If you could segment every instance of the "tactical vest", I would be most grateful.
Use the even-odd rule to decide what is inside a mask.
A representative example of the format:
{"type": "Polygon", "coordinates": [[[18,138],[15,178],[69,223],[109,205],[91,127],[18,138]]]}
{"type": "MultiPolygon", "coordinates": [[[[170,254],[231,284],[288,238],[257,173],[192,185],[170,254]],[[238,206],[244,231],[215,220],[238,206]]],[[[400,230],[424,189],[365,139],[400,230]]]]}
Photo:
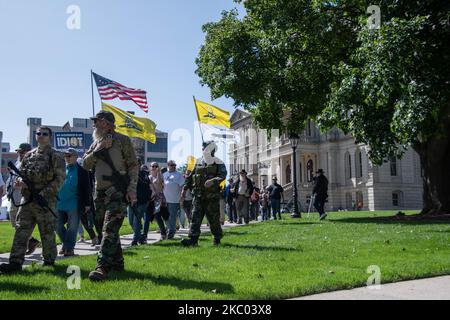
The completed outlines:
{"type": "Polygon", "coordinates": [[[37,189],[43,188],[53,181],[55,177],[54,169],[52,165],[54,154],[54,150],[49,149],[49,151],[44,153],[39,153],[36,149],[31,153],[27,155],[23,162],[20,170],[34,183],[37,189]]]}
{"type": "Polygon", "coordinates": [[[219,184],[215,183],[210,188],[206,189],[204,185],[207,180],[217,177],[219,170],[219,165],[214,163],[210,165],[204,164],[201,162],[196,165],[194,173],[195,172],[192,176],[193,185],[192,188],[192,192],[193,196],[197,196],[198,197],[211,195],[219,197],[220,188],[219,184]]]}
{"type": "MultiPolygon", "coordinates": [[[[55,180],[55,169],[53,165],[54,157],[58,156],[55,150],[51,148],[42,153],[37,150],[39,149],[34,149],[34,150],[25,155],[24,159],[21,165],[20,172],[24,174],[34,185],[34,187],[38,192],[46,187],[55,180]]],[[[30,193],[28,189],[24,188],[26,189],[22,189],[22,194],[27,200],[30,196],[30,193]]],[[[45,196],[50,196],[51,199],[52,197],[51,193],[45,196]]]]}

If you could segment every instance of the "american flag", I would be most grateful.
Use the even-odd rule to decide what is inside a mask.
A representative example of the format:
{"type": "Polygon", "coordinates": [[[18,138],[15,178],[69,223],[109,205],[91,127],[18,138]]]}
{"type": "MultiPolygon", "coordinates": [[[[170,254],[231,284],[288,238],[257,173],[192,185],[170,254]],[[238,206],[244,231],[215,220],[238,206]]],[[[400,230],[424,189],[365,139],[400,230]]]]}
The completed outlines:
{"type": "Polygon", "coordinates": [[[129,88],[117,82],[110,80],[99,75],[95,73],[93,73],[94,78],[97,85],[98,91],[100,96],[102,100],[111,100],[117,98],[121,100],[131,100],[137,104],[144,112],[148,113],[148,108],[146,95],[146,91],[139,89],[135,89],[129,88]]]}

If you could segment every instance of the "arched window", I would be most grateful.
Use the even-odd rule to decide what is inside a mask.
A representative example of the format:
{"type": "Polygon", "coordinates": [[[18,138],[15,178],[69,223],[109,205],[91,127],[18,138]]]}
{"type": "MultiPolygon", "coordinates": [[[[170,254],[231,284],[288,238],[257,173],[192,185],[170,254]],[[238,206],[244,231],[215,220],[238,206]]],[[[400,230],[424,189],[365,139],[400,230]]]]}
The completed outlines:
{"type": "Polygon", "coordinates": [[[286,167],[285,171],[286,177],[286,183],[288,183],[286,184],[291,183],[292,179],[291,178],[291,166],[288,164],[286,167]]]}
{"type": "Polygon", "coordinates": [[[314,175],[314,170],[313,161],[310,159],[307,163],[307,181],[312,183],[314,175]]]}
{"type": "Polygon", "coordinates": [[[344,159],[345,177],[347,179],[351,179],[352,175],[351,162],[351,156],[349,152],[346,152],[344,159]]]}
{"type": "Polygon", "coordinates": [[[356,174],[356,178],[361,178],[363,174],[362,171],[362,153],[360,149],[358,148],[355,153],[355,160],[356,174]]]}

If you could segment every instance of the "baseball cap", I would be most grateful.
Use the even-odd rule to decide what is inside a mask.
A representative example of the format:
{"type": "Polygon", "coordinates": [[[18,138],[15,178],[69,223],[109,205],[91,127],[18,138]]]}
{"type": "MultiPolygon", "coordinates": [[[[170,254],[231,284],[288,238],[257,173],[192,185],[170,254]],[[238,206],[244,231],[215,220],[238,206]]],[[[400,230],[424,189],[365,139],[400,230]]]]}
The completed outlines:
{"type": "Polygon", "coordinates": [[[73,155],[78,156],[78,152],[77,150],[73,148],[70,148],[66,150],[65,153],[65,154],[69,154],[73,155]]]}
{"type": "Polygon", "coordinates": [[[103,119],[113,124],[115,123],[115,119],[114,115],[110,112],[109,111],[101,110],[95,116],[90,118],[92,120],[103,119]]]}
{"type": "Polygon", "coordinates": [[[32,150],[32,148],[30,144],[26,143],[23,143],[19,145],[18,149],[16,149],[16,152],[28,152],[32,150]]]}

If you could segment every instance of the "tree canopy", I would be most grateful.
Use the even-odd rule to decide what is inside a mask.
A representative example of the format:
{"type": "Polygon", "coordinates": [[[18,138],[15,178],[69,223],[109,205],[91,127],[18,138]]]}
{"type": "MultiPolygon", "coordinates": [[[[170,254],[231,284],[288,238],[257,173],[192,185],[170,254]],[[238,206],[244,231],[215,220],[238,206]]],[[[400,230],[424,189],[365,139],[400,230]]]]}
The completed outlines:
{"type": "Polygon", "coordinates": [[[437,124],[449,109],[449,60],[450,2],[436,1],[412,1],[400,0],[380,1],[382,23],[380,29],[368,29],[367,24],[367,2],[355,0],[338,1],[270,0],[236,0],[244,5],[247,16],[239,18],[237,10],[223,11],[221,21],[206,24],[203,28],[206,38],[197,59],[198,71],[202,83],[210,87],[213,99],[223,96],[232,98],[237,106],[242,106],[251,112],[261,128],[275,128],[290,132],[301,132],[308,118],[316,119],[324,130],[336,125],[346,133],[351,132],[358,142],[369,144],[371,160],[379,164],[389,155],[399,154],[407,146],[433,137],[440,128],[437,124]],[[290,115],[288,121],[283,121],[282,113],[290,115]]]}

